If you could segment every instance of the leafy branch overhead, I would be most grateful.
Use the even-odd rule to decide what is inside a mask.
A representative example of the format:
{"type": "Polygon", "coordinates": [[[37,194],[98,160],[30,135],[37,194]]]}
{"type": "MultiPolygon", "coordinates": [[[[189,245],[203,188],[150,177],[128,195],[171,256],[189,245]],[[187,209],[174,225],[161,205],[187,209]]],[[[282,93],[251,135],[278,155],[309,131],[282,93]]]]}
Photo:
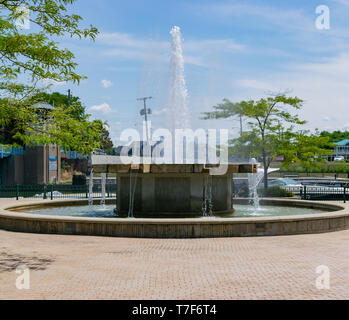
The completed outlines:
{"type": "Polygon", "coordinates": [[[69,81],[77,84],[86,77],[75,72],[77,65],[73,52],[60,46],[56,39],[67,37],[95,39],[99,31],[94,26],[82,27],[82,17],[76,14],[68,13],[75,0],[0,0],[0,143],[29,145],[55,143],[69,150],[75,150],[87,155],[100,146],[106,124],[99,120],[91,121],[80,102],[73,98],[70,106],[58,96],[54,97],[44,92],[38,85],[46,81],[56,82],[69,81]],[[18,28],[17,21],[23,19],[23,8],[29,9],[30,30],[22,30],[18,28]],[[53,105],[52,98],[56,102],[50,110],[38,107],[38,104],[47,103],[53,105]]]}
{"type": "Polygon", "coordinates": [[[302,108],[303,101],[296,97],[287,97],[284,95],[278,95],[274,97],[270,97],[256,101],[252,100],[239,102],[240,103],[234,103],[224,98],[223,103],[213,107],[214,112],[204,112],[204,119],[213,119],[228,118],[234,116],[240,116],[255,120],[257,123],[249,122],[250,125],[254,126],[254,125],[258,126],[260,130],[266,130],[271,129],[276,125],[278,125],[281,120],[296,124],[305,124],[306,122],[299,119],[298,115],[291,115],[287,109],[288,106],[298,110],[302,108]]]}
{"type": "Polygon", "coordinates": [[[71,51],[59,47],[59,44],[51,39],[53,37],[61,37],[65,36],[95,39],[99,31],[93,25],[88,28],[80,28],[79,25],[82,19],[79,15],[71,14],[67,14],[68,9],[67,5],[73,4],[76,0],[20,0],[0,0],[0,59],[1,63],[0,68],[0,76],[4,79],[15,79],[24,72],[30,75],[32,80],[51,79],[57,81],[69,81],[78,82],[84,77],[74,72],[77,65],[74,61],[74,55],[71,51]],[[16,20],[21,18],[21,13],[20,7],[26,7],[30,13],[30,22],[33,24],[32,28],[39,31],[32,33],[20,32],[16,25],[16,20]]]}

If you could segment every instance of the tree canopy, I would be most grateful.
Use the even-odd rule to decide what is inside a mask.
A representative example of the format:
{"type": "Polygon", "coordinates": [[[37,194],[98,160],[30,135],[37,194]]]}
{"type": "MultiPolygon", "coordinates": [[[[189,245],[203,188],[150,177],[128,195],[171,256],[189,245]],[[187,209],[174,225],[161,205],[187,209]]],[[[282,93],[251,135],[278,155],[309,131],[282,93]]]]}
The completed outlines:
{"type": "Polygon", "coordinates": [[[41,102],[46,103],[54,107],[56,106],[60,106],[64,108],[69,108],[67,107],[71,106],[70,110],[70,114],[76,119],[78,120],[83,118],[86,112],[86,108],[83,105],[80,98],[76,96],[70,96],[70,101],[68,101],[68,95],[66,94],[62,94],[58,92],[49,93],[45,92],[39,92],[35,97],[35,99],[41,102]]]}
{"type": "Polygon", "coordinates": [[[75,72],[76,64],[73,53],[65,48],[60,48],[58,43],[50,39],[53,37],[61,37],[66,36],[82,38],[90,38],[94,39],[99,32],[93,25],[88,28],[80,28],[79,23],[83,20],[81,16],[74,14],[68,14],[68,6],[77,1],[74,0],[0,0],[0,58],[1,62],[0,69],[0,76],[4,79],[16,79],[23,73],[27,74],[34,80],[50,79],[54,81],[70,81],[79,82],[83,77],[75,72]],[[23,19],[23,8],[29,10],[29,20],[33,27],[38,32],[22,32],[16,23],[19,19],[23,19]]]}
{"type": "Polygon", "coordinates": [[[286,133],[286,136],[281,140],[278,149],[278,153],[284,155],[283,168],[288,169],[294,164],[298,164],[307,169],[314,167],[320,167],[320,165],[323,161],[325,157],[333,153],[334,144],[330,140],[328,137],[321,136],[317,129],[314,134],[308,130],[300,132],[293,132],[290,134],[286,133]]]}
{"type": "Polygon", "coordinates": [[[325,137],[329,137],[329,141],[333,143],[335,143],[345,139],[349,139],[349,132],[347,131],[343,131],[335,130],[337,131],[330,132],[326,131],[322,131],[320,132],[320,136],[325,137]]]}
{"type": "Polygon", "coordinates": [[[102,144],[101,146],[102,150],[108,154],[113,154],[114,150],[114,146],[112,140],[110,139],[110,135],[108,129],[104,126],[103,130],[102,131],[102,144]]]}
{"type": "Polygon", "coordinates": [[[219,119],[240,116],[248,120],[248,128],[243,131],[239,137],[231,141],[230,154],[240,155],[246,159],[254,157],[262,159],[264,171],[264,187],[268,187],[267,171],[272,161],[279,155],[283,155],[285,159],[284,165],[288,165],[293,162],[308,162],[321,161],[320,155],[324,155],[329,151],[324,149],[319,145],[328,145],[328,138],[321,137],[317,134],[311,134],[305,131],[301,133],[295,129],[307,123],[300,119],[297,114],[292,114],[292,110],[296,112],[301,109],[303,105],[303,101],[297,97],[289,97],[284,94],[280,94],[255,101],[251,100],[234,103],[225,98],[221,104],[213,107],[215,111],[204,113],[204,119],[219,119]]]}
{"type": "Polygon", "coordinates": [[[73,4],[76,0],[0,0],[0,125],[6,142],[12,134],[12,142],[31,145],[40,144],[56,143],[67,149],[75,150],[87,155],[101,146],[101,136],[104,124],[100,121],[90,121],[90,116],[86,114],[80,102],[76,100],[68,107],[60,96],[50,96],[51,100],[46,102],[55,101],[55,108],[47,112],[37,107],[37,105],[48,98],[39,85],[48,81],[54,82],[67,81],[78,83],[86,77],[75,72],[77,64],[73,53],[65,48],[61,48],[54,39],[67,36],[71,37],[95,39],[99,31],[93,26],[86,28],[80,27],[82,19],[78,14],[68,14],[69,6],[73,4]],[[18,19],[23,19],[23,8],[28,9],[31,26],[30,30],[23,30],[18,27],[18,19]]]}

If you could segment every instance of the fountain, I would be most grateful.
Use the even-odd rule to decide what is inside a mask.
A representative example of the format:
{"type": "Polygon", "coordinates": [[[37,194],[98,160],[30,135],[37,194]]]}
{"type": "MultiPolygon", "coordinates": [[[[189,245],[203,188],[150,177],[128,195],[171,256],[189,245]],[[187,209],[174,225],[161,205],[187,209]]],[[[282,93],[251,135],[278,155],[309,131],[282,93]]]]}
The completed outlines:
{"type": "MultiPolygon", "coordinates": [[[[89,184],[88,208],[85,199],[45,202],[41,211],[37,202],[23,207],[0,208],[0,228],[11,231],[128,237],[183,238],[277,235],[327,232],[348,229],[349,223],[349,215],[341,206],[330,204],[283,199],[263,199],[261,204],[265,206],[257,215],[252,211],[258,208],[258,200],[257,187],[261,179],[263,170],[257,170],[257,164],[254,159],[247,163],[229,163],[224,156],[216,160],[191,157],[181,162],[174,161],[159,163],[153,159],[153,150],[163,144],[163,151],[174,149],[166,144],[168,136],[172,142],[171,131],[167,137],[161,134],[152,139],[141,142],[133,139],[135,146],[139,142],[139,149],[143,151],[138,157],[129,162],[123,161],[122,156],[91,155],[91,172],[89,184]],[[247,199],[235,199],[236,213],[233,207],[232,188],[232,178],[234,173],[248,173],[254,206],[247,206],[247,199]],[[96,172],[102,175],[102,195],[101,206],[105,204],[105,210],[93,208],[93,177],[96,172]],[[117,174],[117,192],[116,199],[105,199],[105,173],[117,174]],[[144,146],[151,146],[150,163],[147,154],[143,157],[144,146]],[[32,205],[34,214],[13,212],[8,211],[29,210],[32,205]],[[342,210],[337,213],[320,213],[321,210],[331,211],[342,210]],[[160,143],[158,137],[164,137],[160,143]]],[[[171,75],[168,109],[171,121],[170,126],[173,135],[179,129],[189,128],[189,115],[186,102],[187,96],[184,74],[184,63],[182,51],[180,29],[176,26],[171,30],[172,42],[171,75]]],[[[196,144],[202,149],[209,150],[207,141],[213,142],[211,150],[216,151],[217,140],[208,134],[204,144],[196,144]]],[[[162,154],[160,148],[156,154],[155,158],[162,154]]],[[[130,148],[125,148],[127,156],[130,148]]],[[[174,147],[176,152],[182,151],[174,147]]]]}
{"type": "Polygon", "coordinates": [[[105,207],[106,191],[106,173],[101,173],[101,199],[100,204],[103,210],[105,207]]]}
{"type": "Polygon", "coordinates": [[[211,217],[213,216],[213,212],[212,193],[212,177],[211,175],[207,175],[204,179],[205,179],[204,183],[203,198],[203,217],[211,217]]]}
{"type": "MultiPolygon", "coordinates": [[[[168,128],[169,128],[173,138],[175,138],[175,133],[176,129],[186,129],[190,128],[189,114],[187,104],[187,99],[188,95],[185,78],[184,67],[184,60],[182,46],[182,38],[180,29],[177,25],[170,30],[171,40],[170,76],[169,86],[169,98],[167,110],[168,122],[168,128]]],[[[173,148],[172,161],[175,162],[175,155],[180,153],[179,145],[172,141],[173,148]]]]}
{"type": "MultiPolygon", "coordinates": [[[[91,162],[94,172],[116,173],[117,179],[117,207],[116,212],[118,216],[128,217],[141,216],[146,217],[152,215],[169,217],[180,214],[187,216],[197,216],[199,212],[203,217],[210,217],[217,213],[233,212],[232,195],[232,173],[249,173],[256,172],[256,164],[238,164],[226,163],[222,160],[215,163],[209,163],[201,159],[190,159],[184,158],[182,162],[178,162],[176,156],[181,153],[184,146],[177,142],[176,137],[177,129],[189,129],[189,114],[187,106],[187,92],[184,74],[184,63],[180,28],[175,26],[170,32],[172,39],[171,45],[172,51],[170,62],[170,84],[168,110],[170,121],[169,125],[172,144],[172,162],[166,162],[162,164],[154,163],[153,154],[150,154],[150,163],[144,161],[145,155],[144,142],[139,142],[140,146],[135,147],[135,150],[142,150],[139,159],[126,164],[120,156],[92,155],[91,162]],[[227,168],[223,173],[218,175],[213,172],[223,164],[227,168]]],[[[196,144],[197,148],[207,149],[207,139],[205,144],[196,144]]],[[[154,142],[147,136],[146,146],[150,146],[154,142]]],[[[214,139],[214,147],[216,147],[216,140],[214,139]]],[[[125,153],[129,156],[129,149],[125,153]]],[[[167,142],[164,138],[163,145],[167,142]]]]}
{"type": "MultiPolygon", "coordinates": [[[[260,202],[258,192],[258,187],[264,176],[264,169],[262,169],[258,168],[256,173],[248,173],[249,197],[250,195],[251,200],[250,201],[251,203],[254,207],[255,212],[259,210],[260,208],[260,202]]],[[[257,162],[255,158],[251,158],[253,159],[250,159],[250,163],[257,165],[257,162]]]]}
{"type": "MultiPolygon", "coordinates": [[[[260,167],[255,158],[251,158],[249,162],[250,163],[257,166],[257,171],[254,173],[248,173],[248,180],[249,192],[250,202],[253,206],[254,207],[254,211],[257,212],[260,208],[260,199],[258,193],[258,187],[264,177],[264,169],[260,167]]],[[[277,168],[269,168],[268,170],[268,174],[280,170],[277,168]]]]}
{"type": "Polygon", "coordinates": [[[128,218],[133,218],[134,216],[134,200],[137,182],[137,177],[138,173],[137,170],[132,170],[132,168],[131,167],[130,176],[130,180],[129,184],[130,188],[129,193],[129,205],[128,214],[128,218]]]}
{"type": "Polygon", "coordinates": [[[170,63],[171,68],[170,79],[169,101],[168,112],[170,123],[171,131],[174,137],[175,129],[185,129],[190,127],[189,122],[189,114],[187,106],[187,91],[184,73],[184,61],[182,49],[182,42],[180,29],[178,26],[174,26],[170,32],[172,38],[171,47],[172,51],[170,63]]]}

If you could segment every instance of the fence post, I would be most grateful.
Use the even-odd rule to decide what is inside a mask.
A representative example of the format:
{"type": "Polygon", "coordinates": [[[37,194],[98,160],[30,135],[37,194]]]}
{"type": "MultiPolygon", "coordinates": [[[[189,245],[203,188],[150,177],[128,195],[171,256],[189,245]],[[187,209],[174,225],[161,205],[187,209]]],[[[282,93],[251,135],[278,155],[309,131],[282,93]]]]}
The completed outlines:
{"type": "Polygon", "coordinates": [[[86,186],[85,190],[86,188],[86,198],[88,198],[89,187],[86,183],[85,188],[86,186]]]}
{"type": "Polygon", "coordinates": [[[343,195],[343,200],[345,204],[346,202],[346,186],[344,186],[343,195]]]}
{"type": "Polygon", "coordinates": [[[304,185],[304,200],[307,200],[306,195],[306,185],[304,185]]]}
{"type": "Polygon", "coordinates": [[[43,198],[43,199],[47,199],[47,185],[44,185],[43,198]]]}
{"type": "Polygon", "coordinates": [[[54,185],[52,183],[51,188],[51,194],[50,197],[52,201],[53,199],[53,189],[54,185]]]}
{"type": "Polygon", "coordinates": [[[16,188],[16,200],[19,200],[19,186],[17,183],[16,188]]]}

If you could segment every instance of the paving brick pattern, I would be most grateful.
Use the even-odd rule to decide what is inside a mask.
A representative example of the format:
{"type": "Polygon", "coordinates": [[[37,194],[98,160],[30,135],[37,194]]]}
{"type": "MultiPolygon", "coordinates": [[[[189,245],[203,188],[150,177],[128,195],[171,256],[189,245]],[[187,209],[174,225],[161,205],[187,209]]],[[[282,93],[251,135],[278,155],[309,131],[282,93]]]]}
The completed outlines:
{"type": "Polygon", "coordinates": [[[0,299],[349,299],[349,231],[321,234],[274,237],[197,239],[146,239],[70,236],[16,233],[0,230],[0,299]],[[15,285],[17,275],[14,269],[21,264],[26,264],[30,269],[30,290],[18,290],[15,285]],[[318,290],[314,284],[318,275],[315,270],[318,265],[327,265],[330,270],[330,289],[318,290]]]}

